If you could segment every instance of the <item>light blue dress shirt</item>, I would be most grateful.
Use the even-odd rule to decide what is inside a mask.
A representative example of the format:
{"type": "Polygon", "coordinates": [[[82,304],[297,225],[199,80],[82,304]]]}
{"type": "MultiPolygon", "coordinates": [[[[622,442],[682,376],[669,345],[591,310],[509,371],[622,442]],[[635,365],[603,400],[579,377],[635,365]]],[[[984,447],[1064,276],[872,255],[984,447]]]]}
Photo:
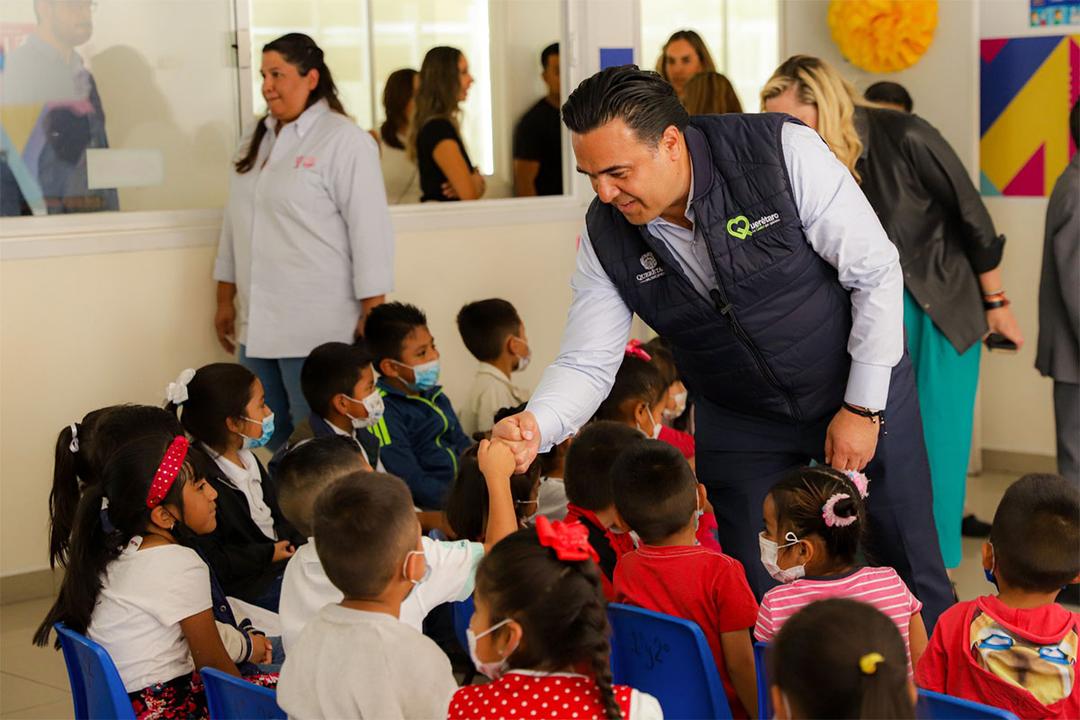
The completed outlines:
{"type": "MultiPolygon", "coordinates": [[[[898,254],[850,172],[811,128],[789,122],[782,130],[783,150],[796,204],[806,237],[813,250],[837,270],[840,284],[851,293],[852,326],[847,349],[852,359],[845,397],[846,402],[878,410],[885,407],[892,369],[903,355],[903,278],[898,254]]],[[[527,409],[535,414],[540,429],[542,448],[562,441],[588,421],[611,388],[629,337],[633,315],[597,258],[585,228],[582,232],[576,270],[571,281],[573,298],[559,356],[544,373],[527,409]]],[[[691,283],[705,298],[716,283],[703,238],[695,232],[659,218],[647,224],[650,232],[674,254],[691,283]]],[[[694,222],[693,201],[688,201],[685,218],[694,222]]],[[[693,199],[693,178],[689,195],[693,199]]]]}

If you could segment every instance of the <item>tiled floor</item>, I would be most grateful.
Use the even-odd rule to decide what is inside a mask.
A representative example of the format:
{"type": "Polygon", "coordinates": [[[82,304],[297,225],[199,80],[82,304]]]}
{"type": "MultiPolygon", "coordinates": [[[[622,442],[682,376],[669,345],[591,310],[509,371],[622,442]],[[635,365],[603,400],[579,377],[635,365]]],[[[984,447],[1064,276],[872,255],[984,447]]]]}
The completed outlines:
{"type": "MultiPolygon", "coordinates": [[[[59,652],[34,647],[31,643],[32,633],[50,605],[50,600],[37,600],[0,607],[0,718],[68,719],[73,717],[66,670],[59,652]]],[[[968,479],[968,509],[989,522],[1005,489],[1017,476],[988,473],[968,479]]],[[[981,540],[965,539],[963,562],[954,574],[960,597],[965,600],[987,592],[991,589],[984,580],[980,560],[981,540]]]]}

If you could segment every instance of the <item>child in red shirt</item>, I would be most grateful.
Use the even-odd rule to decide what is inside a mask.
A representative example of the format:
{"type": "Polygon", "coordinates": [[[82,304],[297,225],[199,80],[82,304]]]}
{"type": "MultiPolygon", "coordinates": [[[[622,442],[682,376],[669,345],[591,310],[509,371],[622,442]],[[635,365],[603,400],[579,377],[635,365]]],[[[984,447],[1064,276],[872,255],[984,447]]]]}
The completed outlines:
{"type": "Polygon", "coordinates": [[[698,483],[684,457],[675,448],[657,441],[643,441],[623,451],[612,469],[617,514],[641,537],[642,545],[622,557],[615,570],[616,600],[693,621],[700,626],[711,649],[734,718],[757,717],[755,662],[749,629],[753,627],[759,610],[740,562],[697,542],[698,521],[707,506],[704,486],[698,483]]]}
{"type": "Polygon", "coordinates": [[[673,425],[687,412],[688,391],[679,377],[673,354],[662,338],[658,337],[641,346],[651,357],[651,363],[659,371],[666,389],[662,395],[659,403],[653,408],[654,418],[661,426],[657,439],[675,446],[687,459],[692,468],[695,468],[696,444],[694,436],[689,432],[678,429],[673,425]]]}
{"type": "Polygon", "coordinates": [[[1080,718],[1080,690],[1077,683],[1076,662],[1080,614],[1069,611],[1054,602],[1063,584],[1080,582],[1080,490],[1057,475],[1027,475],[1011,485],[1002,498],[994,518],[989,540],[983,546],[983,566],[989,580],[997,586],[998,593],[955,605],[940,616],[926,651],[916,668],[916,682],[920,687],[1009,710],[1021,718],[1080,718]]]}

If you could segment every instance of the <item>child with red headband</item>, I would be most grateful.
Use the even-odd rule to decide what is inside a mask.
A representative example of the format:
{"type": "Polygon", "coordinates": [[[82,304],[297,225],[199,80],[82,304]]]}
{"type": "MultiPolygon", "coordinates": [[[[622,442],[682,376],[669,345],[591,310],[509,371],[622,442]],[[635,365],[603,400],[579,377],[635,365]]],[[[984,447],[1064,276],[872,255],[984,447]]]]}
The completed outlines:
{"type": "MultiPolygon", "coordinates": [[[[223,646],[213,615],[209,569],[191,546],[194,537],[212,532],[216,525],[216,493],[205,479],[197,476],[188,458],[188,441],[181,436],[156,435],[133,440],[113,454],[99,483],[88,487],[79,502],[65,577],[58,598],[35,635],[35,643],[44,646],[54,623],[61,622],[102,645],[115,663],[137,718],[206,717],[205,698],[197,669],[209,666],[235,676],[242,674],[223,646]]],[[[253,676],[261,684],[274,684],[275,676],[253,676]]]]}
{"type": "Polygon", "coordinates": [[[494,682],[463,687],[454,694],[449,711],[449,719],[520,718],[624,718],[634,720],[663,717],[657,699],[626,686],[613,685],[610,663],[609,631],[600,575],[587,529],[578,523],[551,522],[539,515],[535,529],[522,529],[499,542],[479,565],[475,595],[476,610],[467,632],[470,654],[477,669],[494,682]]]}

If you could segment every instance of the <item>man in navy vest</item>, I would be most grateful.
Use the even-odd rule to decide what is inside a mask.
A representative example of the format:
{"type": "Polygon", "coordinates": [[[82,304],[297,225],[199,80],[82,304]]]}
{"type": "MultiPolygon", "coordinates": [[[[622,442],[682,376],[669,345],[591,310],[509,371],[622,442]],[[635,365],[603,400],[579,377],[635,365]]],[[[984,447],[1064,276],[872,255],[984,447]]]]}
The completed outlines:
{"type": "Polygon", "coordinates": [[[574,296],[560,354],[544,375],[526,410],[497,424],[493,434],[514,444],[520,467],[527,465],[539,449],[560,442],[587,421],[611,388],[635,313],[671,343],[682,379],[696,399],[697,470],[717,515],[722,548],[741,561],[758,596],[774,584],[759,560],[762,503],[770,487],[790,470],[815,460],[842,470],[864,470],[870,478],[868,555],[875,563],[895,567],[921,602],[928,629],[954,600],[939,548],[931,508],[931,486],[914,379],[903,336],[903,281],[897,253],[854,179],[813,130],[782,114],[700,116],[690,119],[670,86],[656,74],[625,66],[605,70],[582,82],[562,108],[580,172],[589,177],[597,194],[588,211],[572,285],[574,296]]]}

